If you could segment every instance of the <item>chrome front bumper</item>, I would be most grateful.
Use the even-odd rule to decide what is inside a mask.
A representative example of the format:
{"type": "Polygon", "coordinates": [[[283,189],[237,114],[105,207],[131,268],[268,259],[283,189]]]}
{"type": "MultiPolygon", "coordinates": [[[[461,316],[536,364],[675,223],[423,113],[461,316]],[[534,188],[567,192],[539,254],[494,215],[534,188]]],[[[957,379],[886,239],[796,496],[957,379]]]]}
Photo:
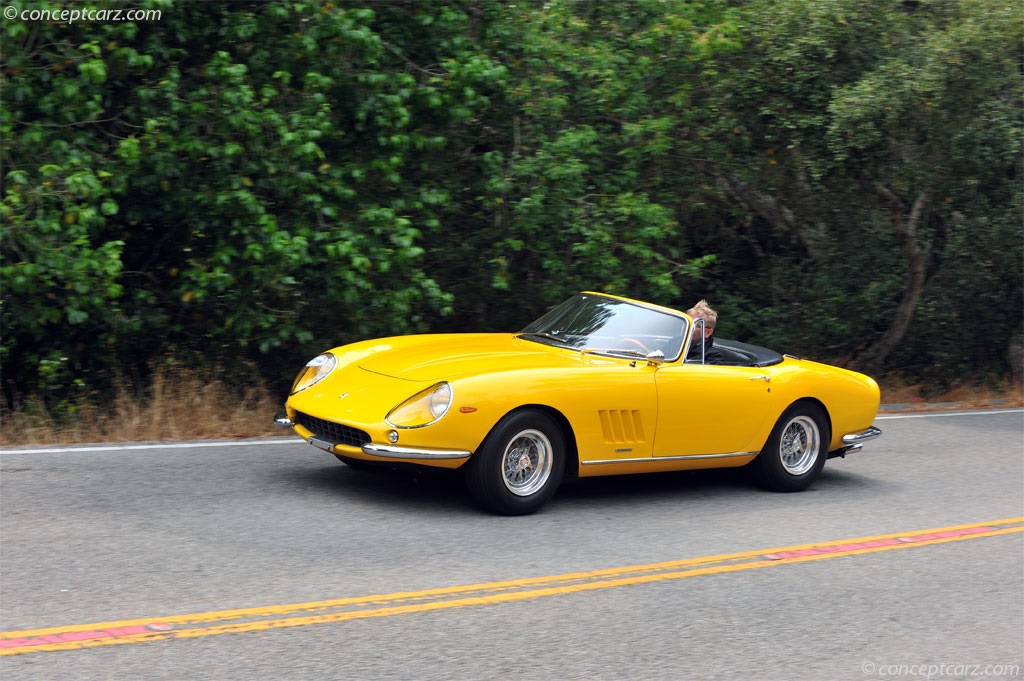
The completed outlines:
{"type": "MultiPolygon", "coordinates": [[[[362,445],[361,450],[364,454],[375,457],[409,460],[425,460],[464,459],[470,456],[471,452],[463,450],[431,449],[378,444],[370,444],[362,445]]],[[[333,453],[334,447],[337,443],[315,436],[307,439],[309,444],[333,453]]],[[[276,414],[274,421],[275,425],[282,428],[293,428],[294,422],[285,414],[276,414]]]]}
{"type": "Polygon", "coordinates": [[[470,456],[472,452],[461,450],[451,450],[416,448],[391,445],[382,445],[368,444],[361,447],[363,453],[371,456],[412,460],[464,459],[470,456]]]}

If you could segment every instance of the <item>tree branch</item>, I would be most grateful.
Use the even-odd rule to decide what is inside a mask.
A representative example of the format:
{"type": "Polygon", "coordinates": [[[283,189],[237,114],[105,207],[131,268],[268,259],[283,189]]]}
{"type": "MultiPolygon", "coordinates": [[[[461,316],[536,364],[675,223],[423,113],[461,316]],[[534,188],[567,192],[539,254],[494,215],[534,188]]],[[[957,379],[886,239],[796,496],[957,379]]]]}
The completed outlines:
{"type": "Polygon", "coordinates": [[[768,222],[771,226],[780,231],[790,234],[805,255],[814,260],[818,260],[818,252],[812,247],[793,212],[780,202],[777,198],[754,189],[731,173],[724,173],[720,172],[716,175],[729,194],[742,203],[747,210],[768,222]]]}

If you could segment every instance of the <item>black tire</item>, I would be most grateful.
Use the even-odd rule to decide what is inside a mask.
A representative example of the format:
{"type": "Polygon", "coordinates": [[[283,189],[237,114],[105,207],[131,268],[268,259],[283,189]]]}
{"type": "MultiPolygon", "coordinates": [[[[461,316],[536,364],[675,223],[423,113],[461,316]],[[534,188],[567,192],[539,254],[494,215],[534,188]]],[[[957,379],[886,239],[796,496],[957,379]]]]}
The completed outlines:
{"type": "Polygon", "coordinates": [[[563,476],[566,456],[563,432],[552,419],[539,411],[527,410],[507,415],[497,424],[465,467],[465,479],[470,494],[480,506],[491,512],[502,515],[524,515],[536,512],[547,502],[557,489],[563,476]]]}
{"type": "Polygon", "coordinates": [[[808,402],[797,402],[789,407],[778,420],[764,447],[753,463],[752,469],[759,483],[768,490],[780,492],[796,492],[804,490],[816,480],[824,466],[831,436],[826,415],[818,405],[808,402]]]}
{"type": "Polygon", "coordinates": [[[342,456],[343,455],[333,454],[337,459],[355,470],[366,472],[373,471],[375,467],[373,463],[367,462],[360,460],[342,456]]]}

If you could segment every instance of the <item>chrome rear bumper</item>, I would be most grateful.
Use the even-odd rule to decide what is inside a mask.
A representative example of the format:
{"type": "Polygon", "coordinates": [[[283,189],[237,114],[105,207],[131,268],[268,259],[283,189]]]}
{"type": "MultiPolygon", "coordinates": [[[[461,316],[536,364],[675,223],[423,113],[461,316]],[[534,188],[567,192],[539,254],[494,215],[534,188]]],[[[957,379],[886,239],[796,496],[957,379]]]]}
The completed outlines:
{"type": "Polygon", "coordinates": [[[847,454],[859,451],[863,446],[863,442],[873,439],[881,435],[882,431],[878,428],[873,426],[865,430],[844,435],[842,439],[845,446],[828,453],[827,458],[843,457],[847,454]]]}
{"type": "Polygon", "coordinates": [[[882,431],[878,428],[873,426],[865,430],[854,433],[847,434],[842,437],[842,441],[847,445],[858,444],[868,440],[873,439],[881,435],[882,431]]]}

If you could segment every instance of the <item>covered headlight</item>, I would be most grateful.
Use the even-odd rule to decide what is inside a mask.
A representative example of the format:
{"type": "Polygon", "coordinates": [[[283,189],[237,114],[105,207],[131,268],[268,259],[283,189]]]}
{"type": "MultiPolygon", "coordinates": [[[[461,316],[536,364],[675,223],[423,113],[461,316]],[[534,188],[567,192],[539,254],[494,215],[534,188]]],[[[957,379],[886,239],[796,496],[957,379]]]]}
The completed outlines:
{"type": "Polygon", "coordinates": [[[332,354],[324,353],[310,360],[296,378],[291,390],[291,394],[295,394],[311,387],[331,373],[337,364],[337,360],[332,354]]]}
{"type": "Polygon", "coordinates": [[[390,411],[385,419],[388,424],[396,428],[416,428],[432,424],[444,416],[452,404],[452,389],[449,383],[439,383],[416,394],[390,411]]]}

